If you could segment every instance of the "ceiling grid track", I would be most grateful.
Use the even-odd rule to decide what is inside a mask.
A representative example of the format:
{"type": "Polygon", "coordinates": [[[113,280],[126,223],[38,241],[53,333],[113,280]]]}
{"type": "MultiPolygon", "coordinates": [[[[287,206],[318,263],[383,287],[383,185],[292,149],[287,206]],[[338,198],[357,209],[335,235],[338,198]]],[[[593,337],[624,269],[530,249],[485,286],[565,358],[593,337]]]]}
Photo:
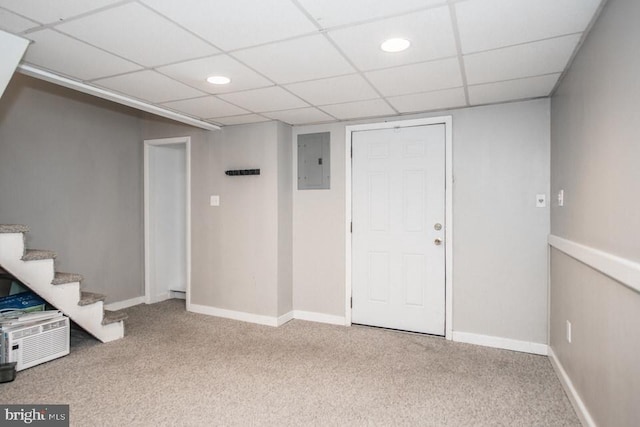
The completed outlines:
{"type": "Polygon", "coordinates": [[[463,55],[460,34],[458,26],[457,17],[455,6],[455,2],[451,0],[448,0],[448,4],[450,13],[457,52],[457,57],[459,65],[464,93],[466,105],[471,106],[468,87],[468,83],[464,60],[463,55]]]}

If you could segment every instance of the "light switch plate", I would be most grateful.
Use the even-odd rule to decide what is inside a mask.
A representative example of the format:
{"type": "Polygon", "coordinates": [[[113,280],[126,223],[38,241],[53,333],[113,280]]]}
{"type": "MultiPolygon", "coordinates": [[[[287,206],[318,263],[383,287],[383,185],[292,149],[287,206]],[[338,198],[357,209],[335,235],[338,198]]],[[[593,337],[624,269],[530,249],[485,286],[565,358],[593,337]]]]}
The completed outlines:
{"type": "Polygon", "coordinates": [[[210,197],[210,206],[219,206],[220,204],[220,196],[218,195],[213,195],[211,196],[210,197]]]}
{"type": "Polygon", "coordinates": [[[564,191],[565,190],[561,189],[558,194],[558,206],[564,206],[564,191]]]}
{"type": "Polygon", "coordinates": [[[536,197],[536,207],[541,208],[546,207],[546,195],[544,194],[537,194],[536,197]]]}

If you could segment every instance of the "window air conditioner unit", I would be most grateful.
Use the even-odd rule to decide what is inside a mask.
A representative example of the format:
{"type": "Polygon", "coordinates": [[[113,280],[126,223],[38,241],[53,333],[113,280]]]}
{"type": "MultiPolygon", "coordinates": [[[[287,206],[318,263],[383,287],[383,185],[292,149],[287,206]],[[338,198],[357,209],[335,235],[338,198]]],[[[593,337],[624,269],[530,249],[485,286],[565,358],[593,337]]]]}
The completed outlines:
{"type": "Polygon", "coordinates": [[[69,317],[61,316],[26,325],[6,326],[2,328],[1,353],[0,361],[4,363],[17,362],[16,370],[19,371],[69,354],[70,332],[69,317]]]}

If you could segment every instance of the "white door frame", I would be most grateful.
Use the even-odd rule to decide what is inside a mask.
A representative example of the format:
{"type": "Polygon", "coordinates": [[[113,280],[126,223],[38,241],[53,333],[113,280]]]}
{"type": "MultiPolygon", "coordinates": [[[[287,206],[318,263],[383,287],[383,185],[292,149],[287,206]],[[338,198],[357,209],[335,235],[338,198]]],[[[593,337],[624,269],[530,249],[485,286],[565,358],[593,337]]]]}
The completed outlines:
{"type": "Polygon", "coordinates": [[[144,279],[145,281],[145,292],[144,299],[146,304],[152,303],[151,285],[150,276],[150,207],[149,180],[150,176],[149,159],[150,148],[153,146],[159,146],[173,144],[185,144],[185,158],[186,204],[185,208],[186,238],[186,309],[189,310],[191,303],[191,142],[190,137],[180,137],[144,140],[144,237],[145,267],[144,279]]]}
{"type": "Polygon", "coordinates": [[[445,125],[445,250],[445,338],[451,341],[453,330],[453,239],[453,161],[452,138],[452,116],[437,117],[420,119],[395,121],[346,126],[345,151],[345,178],[346,220],[345,227],[346,243],[345,252],[346,256],[345,299],[345,322],[347,326],[351,325],[352,310],[351,306],[352,286],[352,236],[351,232],[352,212],[352,138],[353,132],[360,131],[441,124],[445,125]]]}

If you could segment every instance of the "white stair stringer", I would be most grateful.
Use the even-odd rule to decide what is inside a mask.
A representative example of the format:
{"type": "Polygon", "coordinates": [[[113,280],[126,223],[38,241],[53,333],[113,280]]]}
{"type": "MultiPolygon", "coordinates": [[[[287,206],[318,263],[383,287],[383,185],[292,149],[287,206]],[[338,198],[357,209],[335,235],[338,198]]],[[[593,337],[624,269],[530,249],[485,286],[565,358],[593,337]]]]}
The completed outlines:
{"type": "Polygon", "coordinates": [[[26,261],[21,260],[25,251],[23,233],[0,233],[0,266],[27,286],[52,305],[64,313],[81,327],[101,341],[107,342],[119,339],[124,337],[124,321],[119,321],[103,325],[104,308],[102,301],[83,306],[78,305],[80,297],[80,282],[74,282],[55,285],[51,284],[55,274],[54,259],[26,261]]]}
{"type": "Polygon", "coordinates": [[[29,40],[4,31],[0,30],[0,52],[2,52],[2,61],[0,61],[0,97],[2,96],[7,86],[26,50],[29,44],[29,40]]]}

